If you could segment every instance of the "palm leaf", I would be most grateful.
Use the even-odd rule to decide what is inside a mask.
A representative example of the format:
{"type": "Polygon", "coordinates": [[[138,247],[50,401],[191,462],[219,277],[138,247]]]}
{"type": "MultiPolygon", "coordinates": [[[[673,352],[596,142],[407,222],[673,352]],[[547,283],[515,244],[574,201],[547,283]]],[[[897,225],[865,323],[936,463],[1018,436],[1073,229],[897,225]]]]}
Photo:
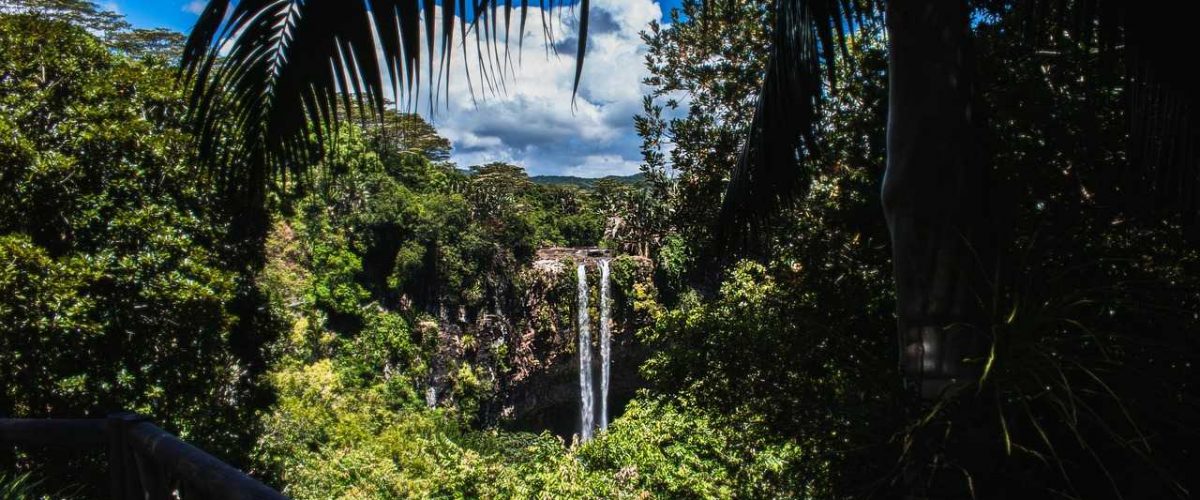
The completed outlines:
{"type": "MultiPolygon", "coordinates": [[[[504,70],[498,45],[504,43],[506,60],[512,8],[518,8],[523,29],[528,0],[447,0],[439,5],[433,0],[239,0],[210,0],[190,34],[182,59],[180,78],[189,87],[190,119],[196,133],[199,157],[209,164],[217,182],[238,196],[260,197],[269,183],[303,173],[339,124],[339,110],[365,110],[366,118],[380,115],[389,99],[412,107],[426,94],[432,107],[441,91],[448,91],[456,18],[463,51],[467,50],[467,38],[473,34],[479,57],[479,83],[493,91],[503,82],[504,70]],[[440,57],[435,58],[435,45],[441,45],[440,57]],[[500,39],[501,21],[506,34],[500,39]]],[[[587,2],[580,7],[580,37],[577,72],[578,80],[586,50],[587,2]]]]}
{"type": "Polygon", "coordinates": [[[823,99],[823,77],[833,84],[839,56],[845,57],[846,30],[858,24],[867,16],[878,16],[880,6],[873,2],[856,2],[837,0],[775,0],[772,44],[767,68],[748,135],[738,161],[731,174],[722,205],[716,237],[717,248],[752,249],[757,247],[762,226],[801,192],[802,163],[817,150],[817,109],[823,99]]]}
{"type": "Polygon", "coordinates": [[[1200,240],[1200,116],[1200,79],[1195,71],[1180,62],[1178,52],[1194,45],[1191,22],[1187,16],[1172,16],[1147,8],[1130,8],[1125,16],[1128,57],[1130,117],[1130,157],[1134,165],[1135,183],[1141,187],[1145,199],[1151,201],[1150,208],[1178,212],[1193,241],[1200,240]]]}
{"type": "Polygon", "coordinates": [[[984,6],[1003,15],[1022,15],[1029,27],[1027,35],[1035,38],[1047,33],[1065,33],[1099,53],[1101,65],[1108,66],[1120,56],[1124,56],[1129,142],[1127,149],[1130,169],[1105,176],[1115,197],[1114,203],[1133,209],[1133,213],[1156,218],[1165,215],[1181,222],[1192,241],[1200,239],[1200,120],[1196,117],[1200,104],[1200,76],[1186,64],[1180,64],[1179,51],[1194,45],[1190,17],[1122,0],[1040,0],[1033,2],[1013,2],[1009,0],[983,1],[984,6]]]}
{"type": "MultiPolygon", "coordinates": [[[[979,0],[972,3],[996,15],[1026,17],[1031,41],[1046,33],[1067,33],[1098,51],[1104,65],[1123,52],[1127,69],[1126,90],[1129,106],[1129,156],[1131,169],[1111,175],[1119,204],[1134,204],[1139,212],[1156,216],[1166,212],[1178,217],[1193,240],[1200,237],[1200,121],[1195,114],[1200,105],[1200,76],[1178,60],[1178,50],[1191,45],[1189,17],[1165,15],[1160,9],[1140,8],[1123,0],[1042,0],[1030,2],[1007,0],[979,0]]],[[[764,225],[803,190],[803,162],[812,156],[817,144],[815,109],[822,100],[821,74],[823,70],[831,80],[837,60],[834,48],[844,40],[844,30],[880,13],[881,2],[841,2],[834,0],[777,0],[771,57],[749,133],[727,187],[717,230],[716,250],[755,249],[764,225]]]]}

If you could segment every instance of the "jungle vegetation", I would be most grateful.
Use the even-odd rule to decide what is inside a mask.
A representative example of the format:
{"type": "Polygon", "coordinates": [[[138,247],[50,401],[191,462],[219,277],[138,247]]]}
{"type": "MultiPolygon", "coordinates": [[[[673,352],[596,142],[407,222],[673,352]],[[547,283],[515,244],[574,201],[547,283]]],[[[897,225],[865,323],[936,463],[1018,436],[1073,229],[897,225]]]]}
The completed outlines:
{"type": "MultiPolygon", "coordinates": [[[[1194,47],[1166,8],[1146,12],[1105,2],[936,2],[925,18],[911,12],[914,2],[688,1],[645,31],[650,92],[633,124],[643,143],[642,175],[632,182],[541,183],[514,164],[455,165],[450,142],[421,116],[387,104],[382,82],[388,69],[409,93],[426,63],[420,43],[454,46],[456,40],[424,38],[417,2],[381,2],[324,12],[337,2],[211,1],[191,37],[134,28],[88,1],[19,0],[0,15],[0,416],[79,417],[131,409],[296,498],[904,498],[1189,498],[1199,430],[1195,369],[1200,311],[1200,249],[1196,245],[1196,88],[1161,50],[1194,47]],[[522,274],[538,247],[595,245],[647,256],[654,262],[653,286],[630,285],[620,298],[642,318],[633,333],[649,354],[640,369],[646,385],[607,430],[587,443],[506,428],[490,408],[502,388],[479,338],[467,331],[451,355],[439,341],[444,311],[490,309],[524,292],[522,274]],[[912,338],[961,350],[925,368],[926,353],[906,350],[912,338]],[[382,61],[363,22],[366,16],[386,16],[382,61]],[[356,54],[352,70],[320,73],[339,58],[335,37],[356,54]],[[281,15],[295,28],[275,56],[255,49],[276,40],[281,15]],[[431,408],[424,394],[437,371],[450,390],[431,408]],[[942,23],[943,39],[903,31],[904,23],[942,23]],[[933,66],[934,86],[900,66],[911,60],[933,66]],[[951,286],[925,286],[919,278],[932,269],[949,272],[951,286]],[[931,164],[897,187],[892,173],[931,164]],[[921,381],[947,379],[934,394],[922,394],[921,381]],[[223,55],[224,33],[241,37],[223,55]]],[[[0,496],[99,496],[104,484],[102,457],[6,448],[0,451],[0,496]]],[[[438,23],[471,9],[480,30],[524,22],[525,4],[444,2],[438,23]]],[[[579,54],[586,54],[586,0],[580,3],[579,54]]]]}

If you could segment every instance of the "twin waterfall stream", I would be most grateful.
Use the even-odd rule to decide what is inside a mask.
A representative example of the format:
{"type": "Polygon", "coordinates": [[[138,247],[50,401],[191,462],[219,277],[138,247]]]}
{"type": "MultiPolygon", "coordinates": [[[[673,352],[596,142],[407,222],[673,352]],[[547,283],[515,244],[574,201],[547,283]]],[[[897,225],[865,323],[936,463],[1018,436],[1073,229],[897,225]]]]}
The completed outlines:
{"type": "MultiPolygon", "coordinates": [[[[580,264],[577,269],[578,303],[578,332],[581,423],[580,436],[581,442],[590,440],[596,427],[594,405],[596,398],[594,392],[592,361],[592,351],[588,305],[589,296],[585,264],[580,264]]],[[[604,430],[608,424],[608,397],[610,373],[611,341],[609,259],[599,260],[601,273],[600,294],[600,318],[599,323],[601,370],[599,429],[604,430]]]]}

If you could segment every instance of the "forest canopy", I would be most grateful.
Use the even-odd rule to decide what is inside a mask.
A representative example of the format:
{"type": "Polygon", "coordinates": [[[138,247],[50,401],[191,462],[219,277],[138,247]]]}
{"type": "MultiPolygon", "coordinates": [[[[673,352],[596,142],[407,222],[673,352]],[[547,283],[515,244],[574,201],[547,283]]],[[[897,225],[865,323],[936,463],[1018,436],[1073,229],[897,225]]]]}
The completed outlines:
{"type": "MultiPolygon", "coordinates": [[[[375,115],[348,99],[335,113],[339,125],[290,137],[305,163],[269,179],[257,178],[253,155],[203,156],[245,146],[240,127],[196,130],[194,86],[181,81],[182,34],[140,28],[88,1],[23,0],[0,6],[0,417],[81,419],[129,409],[293,498],[1011,498],[1188,498],[1198,485],[1189,474],[1197,447],[1196,335],[1200,322],[1200,257],[1185,217],[1144,206],[1143,190],[1125,175],[1134,163],[1130,70],[1143,62],[1134,53],[1106,51],[1069,29],[1029,36],[1030,18],[1005,1],[970,4],[968,32],[973,53],[970,109],[971,151],[938,150],[981,172],[933,207],[983,211],[987,235],[915,227],[925,240],[953,240],[926,260],[954,257],[971,307],[914,327],[898,276],[896,198],[880,197],[898,160],[888,109],[895,107],[895,38],[882,15],[848,21],[825,57],[849,62],[818,67],[821,98],[808,101],[815,135],[778,138],[763,131],[765,82],[778,77],[780,17],[796,15],[784,1],[684,2],[644,31],[646,78],[642,111],[629,124],[642,142],[639,175],[589,179],[534,176],[510,162],[457,165],[453,145],[428,119],[391,105],[375,115]],[[604,424],[590,440],[580,432],[582,335],[589,316],[604,360],[604,424]],[[933,368],[912,365],[911,338],[952,340],[968,321],[977,341],[933,368]],[[775,139],[792,144],[790,181],[753,163],[770,156],[775,139]],[[786,196],[760,190],[762,177],[795,184],[786,196]],[[956,375],[930,393],[914,376],[956,375]],[[730,216],[731,198],[749,212],[730,216]]],[[[0,447],[0,497],[103,497],[108,481],[104,454],[8,446],[0,447]]],[[[1046,5],[1045,15],[1067,17],[1079,1],[1046,5]]]]}

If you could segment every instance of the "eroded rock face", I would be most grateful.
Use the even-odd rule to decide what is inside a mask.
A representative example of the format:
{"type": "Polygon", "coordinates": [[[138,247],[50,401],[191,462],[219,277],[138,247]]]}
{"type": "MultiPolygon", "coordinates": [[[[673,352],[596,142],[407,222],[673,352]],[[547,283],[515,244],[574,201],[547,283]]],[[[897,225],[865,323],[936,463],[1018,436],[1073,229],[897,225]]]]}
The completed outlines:
{"type": "MultiPolygon", "coordinates": [[[[566,436],[578,431],[579,396],[576,268],[581,263],[586,266],[590,293],[589,305],[593,331],[598,331],[600,259],[610,259],[612,271],[611,293],[612,341],[611,346],[610,413],[615,417],[642,382],[637,370],[646,355],[633,334],[650,319],[638,316],[631,304],[634,286],[652,287],[652,263],[646,257],[614,256],[608,250],[596,248],[546,248],[538,251],[535,260],[512,280],[517,294],[488,311],[450,311],[439,319],[438,352],[447,358],[435,360],[431,391],[438,394],[438,403],[451,403],[455,389],[451,383],[453,370],[461,371],[464,362],[470,364],[476,382],[487,389],[478,411],[481,422],[536,431],[547,430],[566,436]]],[[[595,379],[599,380],[600,360],[598,355],[593,357],[595,379]]]]}
{"type": "Polygon", "coordinates": [[[549,247],[538,249],[535,254],[537,261],[557,261],[570,260],[577,263],[579,262],[603,259],[611,259],[615,257],[614,251],[599,247],[549,247]]]}
{"type": "MultiPolygon", "coordinates": [[[[612,333],[609,396],[611,414],[616,417],[637,388],[643,385],[638,369],[646,355],[635,335],[637,329],[649,322],[649,318],[639,316],[632,306],[633,286],[652,287],[652,262],[648,259],[630,256],[611,257],[610,253],[596,249],[547,249],[541,256],[558,255],[560,259],[553,261],[544,259],[532,269],[530,279],[534,285],[526,296],[530,319],[523,327],[523,335],[516,347],[512,383],[505,396],[504,413],[514,427],[536,430],[548,429],[565,436],[578,431],[579,399],[579,375],[576,315],[578,305],[575,270],[581,262],[587,270],[590,297],[588,301],[593,332],[598,331],[600,280],[599,262],[603,259],[611,261],[612,333]]],[[[595,354],[592,362],[593,380],[600,380],[602,358],[595,354]]],[[[593,346],[594,354],[599,352],[598,346],[593,346]]]]}

